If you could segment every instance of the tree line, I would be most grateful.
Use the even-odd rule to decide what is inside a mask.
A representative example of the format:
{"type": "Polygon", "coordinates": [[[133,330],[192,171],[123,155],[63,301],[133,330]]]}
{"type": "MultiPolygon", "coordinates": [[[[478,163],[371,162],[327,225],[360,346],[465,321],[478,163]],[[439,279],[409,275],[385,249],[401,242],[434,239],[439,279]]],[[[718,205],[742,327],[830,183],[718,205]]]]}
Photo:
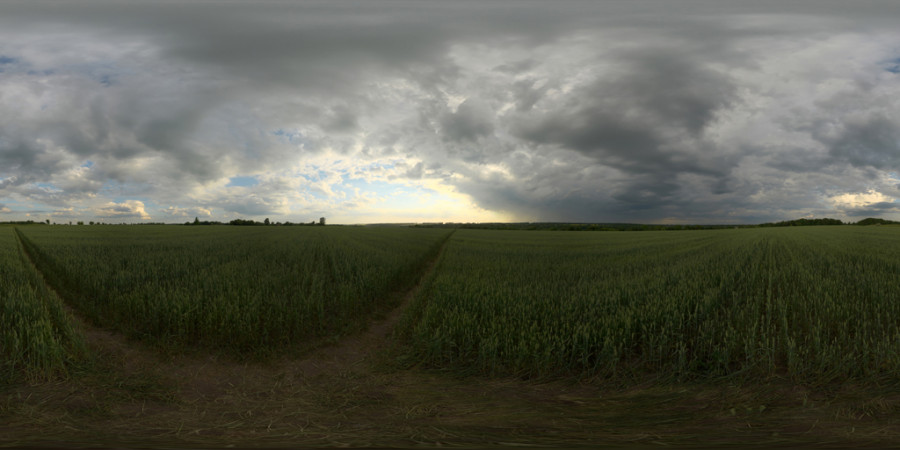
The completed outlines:
{"type": "Polygon", "coordinates": [[[325,224],[321,222],[312,221],[308,223],[294,223],[289,221],[281,222],[273,222],[268,218],[261,222],[250,219],[235,219],[226,223],[218,221],[201,221],[196,216],[194,221],[184,223],[184,225],[193,226],[216,225],[252,226],[319,226],[325,224]]]}

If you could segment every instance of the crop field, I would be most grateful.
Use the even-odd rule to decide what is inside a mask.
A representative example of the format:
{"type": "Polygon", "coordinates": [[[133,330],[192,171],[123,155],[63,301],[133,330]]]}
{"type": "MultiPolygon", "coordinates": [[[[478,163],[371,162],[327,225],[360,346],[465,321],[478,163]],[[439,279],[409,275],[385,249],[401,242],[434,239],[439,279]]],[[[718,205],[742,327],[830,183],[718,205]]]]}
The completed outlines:
{"type": "Polygon", "coordinates": [[[537,376],[570,375],[613,377],[652,373],[671,380],[717,377],[754,377],[785,376],[797,382],[820,383],[841,380],[897,380],[900,361],[900,228],[847,226],[725,230],[703,232],[577,233],[459,230],[448,243],[434,276],[407,312],[405,334],[410,361],[438,368],[455,368],[479,374],[537,376]]]}
{"type": "Polygon", "coordinates": [[[217,348],[239,355],[274,355],[311,338],[347,335],[364,329],[375,314],[395,308],[400,300],[390,294],[416,282],[426,261],[444,245],[443,255],[396,329],[407,362],[483,375],[624,377],[656,373],[673,380],[731,377],[785,376],[799,382],[892,378],[900,371],[900,244],[900,229],[892,227],[818,227],[670,232],[573,232],[460,230],[391,228],[99,226],[83,227],[34,227],[0,228],[3,281],[3,330],[4,367],[62,368],[80,347],[55,293],[44,286],[29,258],[66,300],[95,325],[164,346],[217,348]]]}
{"type": "Polygon", "coordinates": [[[25,248],[54,287],[95,325],[119,331],[125,335],[166,346],[191,346],[214,347],[241,355],[263,355],[278,352],[308,338],[346,334],[364,328],[373,313],[390,309],[388,292],[413,282],[423,261],[435,252],[450,231],[389,228],[284,227],[255,228],[251,227],[93,226],[89,227],[24,227],[17,229],[25,248]]]}
{"type": "Polygon", "coordinates": [[[79,334],[74,329],[58,298],[46,286],[23,256],[11,227],[0,227],[0,386],[18,379],[23,375],[28,379],[46,379],[65,372],[69,364],[83,358],[85,349],[79,334]]]}
{"type": "Polygon", "coordinates": [[[574,232],[382,227],[174,226],[32,226],[0,227],[0,446],[46,446],[78,442],[88,446],[295,446],[544,445],[548,446],[770,442],[787,445],[894,446],[900,441],[900,396],[900,227],[839,226],[668,231],[574,232]]]}

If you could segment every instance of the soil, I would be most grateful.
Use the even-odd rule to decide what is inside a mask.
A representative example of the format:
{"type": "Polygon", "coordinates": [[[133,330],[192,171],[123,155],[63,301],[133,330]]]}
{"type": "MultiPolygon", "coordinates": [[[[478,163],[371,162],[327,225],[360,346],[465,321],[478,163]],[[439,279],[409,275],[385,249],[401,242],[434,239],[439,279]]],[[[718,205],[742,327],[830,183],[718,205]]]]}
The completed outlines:
{"type": "MultiPolygon", "coordinates": [[[[715,382],[660,386],[651,379],[621,387],[602,380],[523,380],[511,378],[482,378],[399,366],[392,361],[392,331],[422,283],[400,294],[401,305],[372,323],[367,331],[332,342],[320,342],[304,356],[264,362],[238,362],[227,357],[196,352],[168,354],[89,324],[71,312],[96,358],[88,368],[71,374],[67,380],[9,386],[0,391],[0,446],[17,447],[71,446],[76,447],[337,447],[538,446],[646,446],[659,444],[693,446],[749,445],[756,446],[898,446],[900,439],[900,395],[896,389],[849,386],[802,387],[781,379],[761,380],[752,386],[715,382]]],[[[422,272],[421,280],[425,280],[441,257],[439,253],[422,272]]]]}

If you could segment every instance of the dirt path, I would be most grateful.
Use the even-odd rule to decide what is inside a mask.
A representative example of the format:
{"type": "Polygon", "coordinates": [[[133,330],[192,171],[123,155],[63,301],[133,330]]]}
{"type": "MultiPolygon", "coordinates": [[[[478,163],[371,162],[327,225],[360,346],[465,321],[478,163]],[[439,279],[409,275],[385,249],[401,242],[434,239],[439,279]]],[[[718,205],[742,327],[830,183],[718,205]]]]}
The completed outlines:
{"type": "Polygon", "coordinates": [[[163,447],[314,447],[557,446],[682,444],[694,447],[742,444],[779,446],[897,446],[900,442],[900,397],[891,386],[876,392],[843,385],[838,392],[818,392],[780,380],[763,380],[756,386],[735,386],[727,382],[658,386],[651,380],[625,387],[606,385],[602,380],[541,382],[452,376],[415,370],[398,370],[382,363],[392,330],[441,257],[440,251],[423,270],[418,283],[403,293],[399,306],[372,324],[367,331],[318,348],[303,358],[260,363],[241,363],[201,353],[166,355],[117,334],[93,327],[74,315],[97,357],[92,366],[66,380],[43,384],[13,386],[0,390],[0,446],[163,447]]]}
{"type": "Polygon", "coordinates": [[[407,308],[422,288],[424,283],[433,273],[443,254],[444,248],[452,236],[453,232],[445,238],[435,256],[426,261],[417,280],[413,286],[396,295],[400,298],[400,303],[382,318],[373,320],[365,332],[341,339],[338,343],[320,348],[309,357],[301,360],[287,361],[287,369],[307,377],[317,375],[323,372],[334,372],[368,363],[389,345],[389,338],[407,308]]]}

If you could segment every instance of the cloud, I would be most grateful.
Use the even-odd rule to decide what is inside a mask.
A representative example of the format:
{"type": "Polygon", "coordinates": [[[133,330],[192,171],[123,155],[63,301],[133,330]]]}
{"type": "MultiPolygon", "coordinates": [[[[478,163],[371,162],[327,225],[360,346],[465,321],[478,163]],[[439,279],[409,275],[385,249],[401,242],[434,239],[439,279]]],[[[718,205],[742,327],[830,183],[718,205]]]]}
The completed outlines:
{"type": "Polygon", "coordinates": [[[95,209],[94,214],[100,218],[116,220],[132,219],[149,220],[151,219],[150,215],[145,211],[145,206],[143,202],[138,200],[127,200],[119,203],[109,202],[95,209]]]}
{"type": "Polygon", "coordinates": [[[169,206],[161,211],[165,214],[174,217],[208,217],[212,216],[212,211],[209,209],[201,207],[192,207],[182,208],[174,206],[169,206]]]}
{"type": "Polygon", "coordinates": [[[232,198],[223,201],[219,204],[224,210],[246,216],[283,215],[289,211],[287,203],[282,198],[267,198],[261,197],[255,194],[250,194],[244,196],[232,198]]]}
{"type": "Polygon", "coordinates": [[[55,218],[65,219],[69,219],[79,217],[79,214],[76,212],[74,207],[68,207],[64,208],[60,208],[55,210],[50,213],[51,216],[55,218]]]}
{"type": "Polygon", "coordinates": [[[836,123],[821,124],[822,131],[816,134],[816,138],[828,147],[830,156],[840,162],[845,162],[857,167],[868,167],[893,170],[900,166],[900,123],[894,118],[890,118],[880,112],[874,111],[861,117],[857,116],[852,116],[836,123]]]}
{"type": "Polygon", "coordinates": [[[577,151],[605,164],[636,172],[708,171],[701,160],[711,155],[693,153],[693,146],[679,147],[682,142],[694,144],[714,118],[717,112],[728,106],[734,97],[734,86],[727,77],[701,65],[664,52],[651,53],[615,62],[619,67],[613,76],[601,74],[590,84],[577,88],[543,113],[525,117],[518,125],[516,133],[521,139],[539,144],[553,144],[577,151]]]}
{"type": "Polygon", "coordinates": [[[476,141],[480,137],[489,136],[493,130],[493,112],[487,106],[476,100],[472,99],[466,99],[457,108],[455,112],[445,114],[441,119],[441,128],[445,138],[454,141],[476,141]]]}
{"type": "Polygon", "coordinates": [[[831,202],[838,206],[854,208],[862,207],[877,204],[892,202],[894,199],[872,189],[862,193],[850,193],[834,196],[830,198],[831,202]]]}
{"type": "Polygon", "coordinates": [[[325,131],[336,133],[344,133],[357,130],[359,126],[357,114],[349,107],[345,105],[337,105],[332,108],[322,126],[325,131]]]}
{"type": "MultiPolygon", "coordinates": [[[[869,190],[900,199],[900,127],[897,13],[893,2],[869,0],[848,4],[814,1],[784,2],[691,1],[515,3],[499,0],[478,3],[369,1],[365,2],[123,2],[100,0],[54,4],[16,0],[0,3],[0,199],[12,215],[41,210],[121,218],[270,216],[304,222],[322,215],[386,219],[385,210],[405,219],[423,208],[417,201],[433,191],[473,210],[472,216],[517,220],[762,222],[810,214],[855,214],[858,208],[832,199],[869,190]],[[403,188],[401,196],[388,196],[386,184],[403,188]]],[[[864,206],[897,215],[881,201],[864,206]]]]}
{"type": "Polygon", "coordinates": [[[857,193],[847,193],[830,197],[829,200],[834,206],[836,210],[840,211],[848,217],[881,216],[888,214],[900,212],[900,207],[895,203],[896,199],[883,194],[872,189],[867,190],[869,191],[857,193]]]}

